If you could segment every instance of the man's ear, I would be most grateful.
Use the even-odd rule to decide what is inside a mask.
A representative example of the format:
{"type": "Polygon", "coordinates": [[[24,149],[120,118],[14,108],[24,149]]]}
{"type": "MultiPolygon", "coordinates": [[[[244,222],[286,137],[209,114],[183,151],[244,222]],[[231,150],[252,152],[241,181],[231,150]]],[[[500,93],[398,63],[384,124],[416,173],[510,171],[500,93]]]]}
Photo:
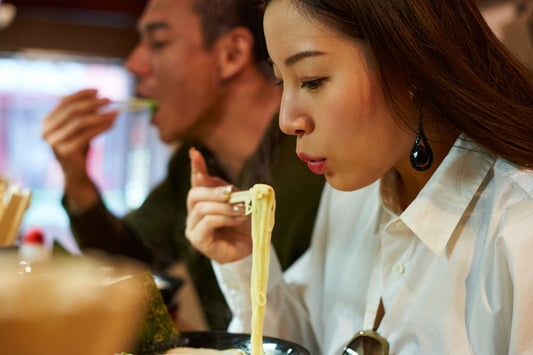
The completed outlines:
{"type": "Polygon", "coordinates": [[[251,63],[253,59],[253,49],[254,39],[252,33],[247,28],[241,27],[236,27],[226,34],[219,38],[218,42],[218,61],[221,79],[226,80],[230,79],[236,75],[245,67],[251,63]]]}

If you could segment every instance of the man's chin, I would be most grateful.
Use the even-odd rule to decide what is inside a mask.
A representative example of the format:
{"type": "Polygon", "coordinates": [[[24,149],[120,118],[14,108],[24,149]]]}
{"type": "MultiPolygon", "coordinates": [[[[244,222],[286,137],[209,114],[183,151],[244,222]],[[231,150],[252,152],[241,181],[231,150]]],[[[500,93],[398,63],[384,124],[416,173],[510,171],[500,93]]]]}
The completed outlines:
{"type": "Polygon", "coordinates": [[[171,140],[169,136],[165,134],[165,132],[158,127],[159,131],[159,139],[163,142],[168,144],[169,143],[173,141],[171,140]]]}
{"type": "Polygon", "coordinates": [[[159,137],[160,141],[161,141],[166,144],[171,144],[177,141],[178,139],[174,136],[176,135],[171,135],[169,131],[164,129],[160,127],[156,127],[158,128],[159,137]]]}
{"type": "Polygon", "coordinates": [[[167,133],[162,127],[160,124],[161,121],[160,116],[161,116],[159,111],[155,111],[152,116],[150,122],[158,131],[160,140],[164,142],[167,142],[168,138],[165,133],[167,133]]]}

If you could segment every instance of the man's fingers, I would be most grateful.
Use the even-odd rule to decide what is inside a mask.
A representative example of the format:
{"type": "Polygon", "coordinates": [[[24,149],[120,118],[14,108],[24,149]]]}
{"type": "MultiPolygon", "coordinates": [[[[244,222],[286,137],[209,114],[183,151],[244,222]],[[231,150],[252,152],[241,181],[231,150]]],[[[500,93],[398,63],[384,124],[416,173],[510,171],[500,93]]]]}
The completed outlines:
{"type": "Polygon", "coordinates": [[[62,97],[62,102],[68,103],[69,102],[76,101],[83,98],[87,98],[96,97],[97,93],[97,89],[84,89],[67,96],[62,97]]]}
{"type": "Polygon", "coordinates": [[[92,115],[98,115],[98,109],[110,103],[110,100],[106,98],[99,98],[88,94],[82,95],[79,93],[63,98],[60,104],[56,106],[54,110],[44,119],[42,134],[43,138],[60,129],[65,125],[73,121],[81,120],[84,117],[92,115]]]}
{"type": "Polygon", "coordinates": [[[111,128],[114,122],[116,115],[113,111],[105,114],[93,115],[76,120],[72,120],[59,129],[50,132],[44,137],[50,146],[55,150],[59,148],[63,144],[70,141],[85,140],[90,140],[95,136],[111,128]]]}

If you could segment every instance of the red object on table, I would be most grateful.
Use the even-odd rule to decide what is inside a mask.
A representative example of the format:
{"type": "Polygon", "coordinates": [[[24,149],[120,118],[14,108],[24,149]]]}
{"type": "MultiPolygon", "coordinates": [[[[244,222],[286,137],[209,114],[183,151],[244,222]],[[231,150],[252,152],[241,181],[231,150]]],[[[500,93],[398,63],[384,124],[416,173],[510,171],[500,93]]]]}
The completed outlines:
{"type": "Polygon", "coordinates": [[[44,235],[42,231],[40,229],[36,228],[31,228],[23,237],[22,242],[25,244],[43,244],[44,242],[44,235]]]}

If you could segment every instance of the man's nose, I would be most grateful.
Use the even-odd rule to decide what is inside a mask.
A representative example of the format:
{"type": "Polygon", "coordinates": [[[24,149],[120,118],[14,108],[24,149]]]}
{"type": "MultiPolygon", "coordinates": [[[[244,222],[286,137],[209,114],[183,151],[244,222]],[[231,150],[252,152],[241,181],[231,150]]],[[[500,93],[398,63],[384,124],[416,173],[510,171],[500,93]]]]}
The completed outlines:
{"type": "Polygon", "coordinates": [[[132,51],[128,57],[126,63],[126,67],[129,71],[135,75],[140,77],[148,75],[150,72],[150,67],[146,50],[142,44],[143,43],[138,43],[132,51]]]}

